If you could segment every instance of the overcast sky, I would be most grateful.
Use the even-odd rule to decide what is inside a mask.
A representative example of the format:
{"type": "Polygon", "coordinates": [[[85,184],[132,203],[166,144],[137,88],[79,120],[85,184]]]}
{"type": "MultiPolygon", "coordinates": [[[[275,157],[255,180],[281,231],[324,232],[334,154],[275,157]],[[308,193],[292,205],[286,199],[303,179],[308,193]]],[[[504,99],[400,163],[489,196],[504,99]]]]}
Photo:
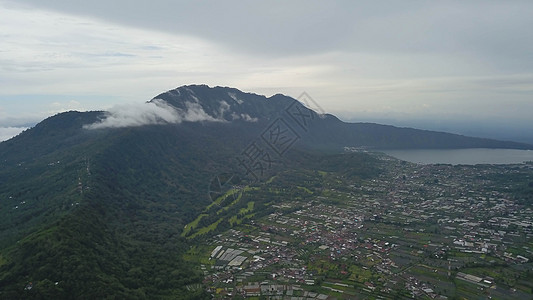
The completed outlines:
{"type": "Polygon", "coordinates": [[[161,92],[186,84],[199,83],[232,87],[269,96],[278,92],[295,97],[306,91],[326,111],[352,121],[382,121],[390,124],[454,130],[453,123],[494,130],[514,129],[533,134],[533,58],[533,1],[489,1],[262,1],[90,0],[0,0],[0,128],[0,140],[16,133],[15,127],[33,123],[60,111],[108,109],[118,105],[143,103],[161,92]]]}

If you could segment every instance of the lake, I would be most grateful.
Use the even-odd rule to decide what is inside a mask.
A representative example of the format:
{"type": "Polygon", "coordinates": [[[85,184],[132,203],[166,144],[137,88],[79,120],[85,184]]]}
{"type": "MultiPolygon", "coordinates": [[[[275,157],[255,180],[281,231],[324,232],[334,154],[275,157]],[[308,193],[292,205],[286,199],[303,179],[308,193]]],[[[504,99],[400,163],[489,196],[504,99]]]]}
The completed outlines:
{"type": "Polygon", "coordinates": [[[472,149],[433,149],[411,150],[376,150],[402,160],[420,164],[437,164],[437,163],[458,165],[457,164],[473,165],[478,164],[513,164],[522,163],[528,161],[533,161],[533,150],[495,149],[474,148],[472,149]]]}

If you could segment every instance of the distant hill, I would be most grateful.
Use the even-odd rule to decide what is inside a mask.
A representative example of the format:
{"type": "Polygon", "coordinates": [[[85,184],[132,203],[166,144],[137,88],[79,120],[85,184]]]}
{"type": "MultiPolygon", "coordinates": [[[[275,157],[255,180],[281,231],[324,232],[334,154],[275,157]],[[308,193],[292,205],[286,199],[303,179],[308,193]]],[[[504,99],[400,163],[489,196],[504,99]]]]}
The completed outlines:
{"type": "Polygon", "coordinates": [[[490,139],[469,137],[448,133],[397,127],[370,123],[347,123],[330,114],[320,115],[290,97],[278,94],[268,98],[264,96],[249,93],[245,93],[233,88],[217,87],[212,88],[205,85],[194,85],[181,87],[161,94],[155,97],[152,102],[160,99],[180,110],[185,110],[195,104],[215,119],[229,121],[245,121],[256,120],[260,123],[272,122],[276,118],[282,118],[297,129],[301,128],[306,134],[301,135],[303,142],[309,147],[326,148],[339,150],[343,147],[359,147],[383,149],[441,149],[464,148],[496,148],[519,149],[533,149],[533,145],[521,143],[500,141],[490,139]],[[300,124],[308,121],[305,129],[300,124]]]}
{"type": "Polygon", "coordinates": [[[186,236],[181,236],[184,226],[195,219],[214,200],[208,192],[218,174],[239,174],[241,185],[258,184],[271,173],[295,169],[307,174],[315,168],[337,172],[343,176],[374,176],[378,173],[377,162],[362,154],[339,155],[345,147],[388,148],[451,148],[490,147],[530,149],[531,145],[465,137],[451,134],[364,123],[345,123],[331,115],[320,116],[292,98],[281,95],[266,97],[229,88],[196,85],[182,87],[160,94],[148,103],[136,107],[107,112],[67,112],[50,117],[10,140],[0,143],[0,299],[97,299],[112,295],[118,298],[135,299],[173,298],[209,299],[205,292],[186,289],[187,285],[200,282],[202,277],[182,256],[189,246],[186,236]]]}

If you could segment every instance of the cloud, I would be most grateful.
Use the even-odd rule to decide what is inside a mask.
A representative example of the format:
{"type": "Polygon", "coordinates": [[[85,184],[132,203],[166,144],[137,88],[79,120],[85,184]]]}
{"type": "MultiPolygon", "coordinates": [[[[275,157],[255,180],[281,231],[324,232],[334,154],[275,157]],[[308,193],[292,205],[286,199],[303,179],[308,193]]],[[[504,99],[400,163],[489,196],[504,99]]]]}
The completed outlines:
{"type": "Polygon", "coordinates": [[[204,111],[199,103],[197,103],[187,102],[186,105],[187,111],[183,112],[180,111],[180,114],[179,114],[183,121],[196,122],[203,121],[220,122],[224,122],[226,121],[222,119],[218,119],[211,116],[204,111]]]}
{"type": "Polygon", "coordinates": [[[252,117],[249,115],[244,113],[242,114],[238,114],[234,112],[231,115],[231,116],[233,120],[237,120],[241,119],[248,122],[257,122],[258,120],[258,118],[252,117]]]}
{"type": "Polygon", "coordinates": [[[22,132],[23,131],[27,129],[26,127],[0,127],[0,142],[5,141],[11,138],[16,136],[22,132]]]}
{"type": "MultiPolygon", "coordinates": [[[[101,0],[84,2],[61,0],[0,0],[0,35],[5,46],[0,51],[0,104],[5,107],[5,118],[0,115],[0,126],[24,126],[22,122],[8,122],[6,118],[37,113],[36,120],[52,109],[41,103],[61,102],[68,109],[69,100],[76,99],[84,109],[104,110],[117,103],[138,103],[172,87],[196,83],[234,87],[267,96],[280,93],[295,97],[306,91],[329,113],[360,121],[368,117],[426,118],[429,114],[436,119],[500,119],[514,124],[519,119],[529,130],[533,125],[531,110],[533,55],[533,20],[530,16],[533,1],[430,1],[405,4],[397,1],[341,1],[295,0],[283,5],[239,0],[196,2],[156,0],[150,2],[117,0],[112,2],[101,0]],[[154,12],[141,18],[135,17],[148,10],[154,12]]],[[[221,109],[227,120],[247,118],[221,109]]],[[[202,118],[202,113],[191,106],[195,118],[202,118]]],[[[208,110],[212,118],[221,118],[219,112],[208,110]]],[[[242,101],[236,97],[226,103],[233,105],[242,101]]]]}
{"type": "Polygon", "coordinates": [[[374,53],[392,52],[415,53],[434,51],[462,53],[469,52],[479,55],[487,55],[492,58],[513,53],[520,61],[531,57],[531,28],[533,21],[530,15],[533,5],[532,1],[427,1],[423,2],[387,1],[339,1],[297,0],[273,6],[270,2],[236,0],[220,1],[185,1],[155,0],[148,2],[143,1],[117,0],[111,4],[105,0],[81,1],[55,0],[3,0],[15,7],[38,7],[70,14],[85,16],[131,27],[148,29],[172,34],[193,36],[212,41],[234,51],[278,57],[288,55],[296,56],[337,51],[365,52],[374,53]],[[153,13],[146,14],[147,9],[153,13]]]}
{"type": "Polygon", "coordinates": [[[224,101],[220,101],[219,113],[218,111],[218,113],[220,118],[222,118],[224,117],[224,113],[230,109],[230,105],[226,102],[224,101]]]}
{"type": "Polygon", "coordinates": [[[106,113],[105,118],[95,123],[85,126],[86,129],[120,128],[125,127],[133,127],[146,125],[163,124],[178,124],[182,122],[199,122],[203,121],[214,122],[225,122],[225,120],[216,118],[206,113],[199,103],[186,102],[186,110],[178,109],[168,104],[164,101],[159,99],[155,99],[151,102],[137,105],[118,105],[112,108],[106,113]]]}

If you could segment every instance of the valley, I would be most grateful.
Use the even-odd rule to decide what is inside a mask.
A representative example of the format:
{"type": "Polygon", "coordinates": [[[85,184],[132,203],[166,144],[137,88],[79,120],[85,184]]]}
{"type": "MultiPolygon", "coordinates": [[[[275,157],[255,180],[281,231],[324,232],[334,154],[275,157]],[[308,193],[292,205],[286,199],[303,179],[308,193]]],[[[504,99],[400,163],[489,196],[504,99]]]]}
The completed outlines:
{"type": "Polygon", "coordinates": [[[305,172],[298,174],[279,174],[267,183],[258,184],[254,189],[240,190],[238,201],[249,209],[228,209],[235,213],[230,219],[242,221],[232,222],[228,228],[203,236],[196,236],[195,243],[185,255],[185,259],[197,263],[204,274],[204,288],[216,298],[262,297],[279,298],[303,297],[307,299],[374,299],[378,298],[473,299],[492,297],[499,299],[532,299],[533,211],[530,206],[523,206],[516,191],[521,183],[513,178],[522,177],[522,183],[531,181],[533,177],[533,165],[529,164],[499,166],[495,165],[460,166],[442,165],[415,165],[378,154],[372,154],[379,160],[380,172],[378,176],[366,179],[344,176],[336,172],[305,172]],[[285,176],[302,179],[292,188],[277,186],[285,176]],[[261,198],[268,202],[268,211],[254,210],[254,206],[261,203],[261,198]],[[253,217],[241,218],[252,213],[253,217]]]}

